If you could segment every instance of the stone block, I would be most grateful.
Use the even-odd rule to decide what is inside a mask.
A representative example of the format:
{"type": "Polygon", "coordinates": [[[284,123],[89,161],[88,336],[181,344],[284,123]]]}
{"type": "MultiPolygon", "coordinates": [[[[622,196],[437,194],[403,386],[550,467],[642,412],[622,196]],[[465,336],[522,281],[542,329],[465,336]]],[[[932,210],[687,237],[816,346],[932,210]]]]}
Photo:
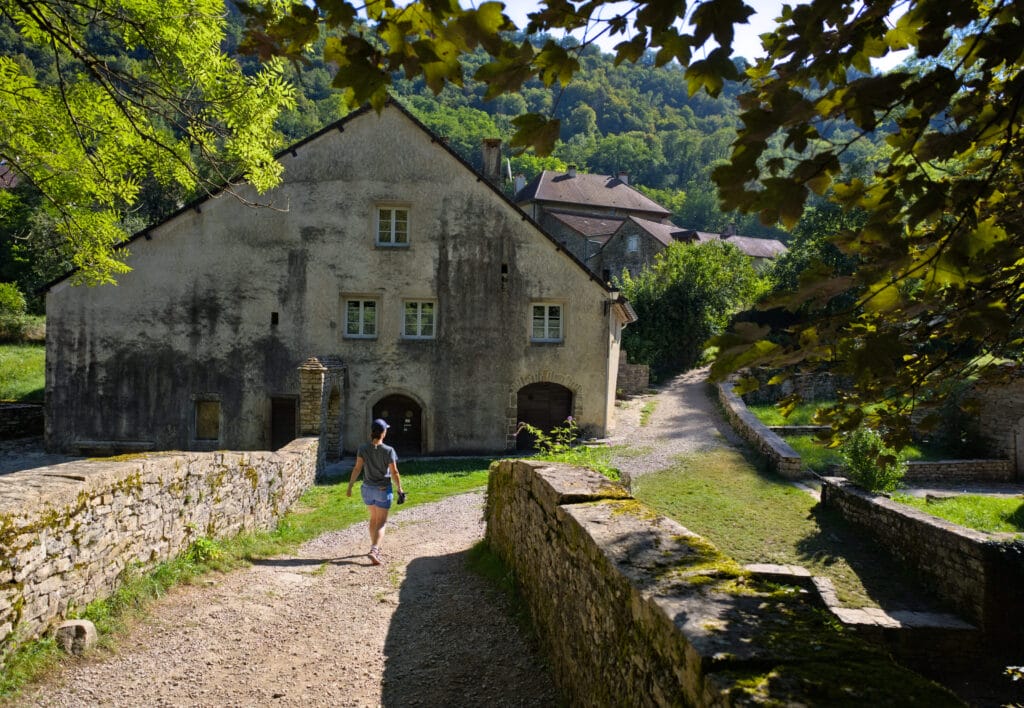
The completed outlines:
{"type": "Polygon", "coordinates": [[[67,654],[80,655],[94,647],[98,638],[95,626],[91,621],[83,619],[65,621],[58,626],[54,634],[57,643],[67,654]]]}

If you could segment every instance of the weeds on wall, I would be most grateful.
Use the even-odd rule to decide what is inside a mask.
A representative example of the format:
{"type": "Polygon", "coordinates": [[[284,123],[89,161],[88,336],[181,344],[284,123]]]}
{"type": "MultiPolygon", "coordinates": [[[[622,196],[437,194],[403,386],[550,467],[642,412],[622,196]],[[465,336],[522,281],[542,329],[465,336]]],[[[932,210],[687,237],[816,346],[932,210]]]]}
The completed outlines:
{"type": "Polygon", "coordinates": [[[621,477],[619,470],[610,464],[611,452],[606,446],[589,446],[580,444],[580,431],[574,419],[570,415],[562,426],[558,426],[547,432],[524,422],[519,423],[517,434],[522,431],[528,432],[534,438],[534,445],[538,452],[534,459],[564,463],[593,470],[614,481],[619,481],[621,477]]]}

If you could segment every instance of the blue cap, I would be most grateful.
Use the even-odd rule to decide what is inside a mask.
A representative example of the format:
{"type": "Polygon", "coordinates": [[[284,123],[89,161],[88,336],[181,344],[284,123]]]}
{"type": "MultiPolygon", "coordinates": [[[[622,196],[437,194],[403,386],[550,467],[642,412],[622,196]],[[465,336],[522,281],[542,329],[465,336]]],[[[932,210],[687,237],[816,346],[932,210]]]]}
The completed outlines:
{"type": "Polygon", "coordinates": [[[372,433],[376,435],[382,433],[390,427],[386,421],[382,419],[375,419],[371,425],[371,429],[372,433]]]}

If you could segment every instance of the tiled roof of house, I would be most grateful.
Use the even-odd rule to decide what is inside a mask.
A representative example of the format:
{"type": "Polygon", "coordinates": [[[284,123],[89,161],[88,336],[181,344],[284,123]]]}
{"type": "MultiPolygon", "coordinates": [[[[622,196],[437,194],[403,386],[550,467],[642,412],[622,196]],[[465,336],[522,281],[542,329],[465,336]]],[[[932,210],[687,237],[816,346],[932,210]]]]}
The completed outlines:
{"type": "Polygon", "coordinates": [[[0,189],[7,189],[15,187],[19,183],[19,179],[17,173],[13,171],[5,161],[0,161],[0,189]]]}
{"type": "Polygon", "coordinates": [[[549,211],[548,214],[572,229],[589,238],[601,237],[605,240],[620,227],[624,219],[598,217],[549,211]]]}
{"type": "Polygon", "coordinates": [[[630,217],[630,219],[664,245],[669,246],[673,241],[680,240],[685,240],[684,236],[692,232],[670,223],[657,222],[646,219],[635,217],[630,217]]]}
{"type": "Polygon", "coordinates": [[[787,248],[782,242],[775,239],[767,239],[732,235],[724,238],[723,240],[734,245],[742,252],[746,255],[753,258],[760,258],[773,259],[787,252],[787,248]]]}
{"type": "Polygon", "coordinates": [[[529,183],[514,197],[514,201],[521,204],[530,201],[542,201],[647,213],[668,216],[672,213],[616,177],[594,174],[545,171],[529,183]]]}

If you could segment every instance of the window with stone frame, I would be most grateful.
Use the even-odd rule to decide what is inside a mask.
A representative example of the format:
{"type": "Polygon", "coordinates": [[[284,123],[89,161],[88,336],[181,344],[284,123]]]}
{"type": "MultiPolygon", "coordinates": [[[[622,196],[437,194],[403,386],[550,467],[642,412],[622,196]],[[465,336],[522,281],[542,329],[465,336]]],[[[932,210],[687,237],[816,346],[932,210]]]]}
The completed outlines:
{"type": "Polygon", "coordinates": [[[563,342],[563,305],[554,303],[535,302],[531,304],[531,341],[542,343],[563,342]]]}
{"type": "Polygon", "coordinates": [[[400,206],[378,206],[376,210],[376,243],[380,246],[390,246],[404,247],[409,245],[409,208],[400,206]]]}
{"type": "Polygon", "coordinates": [[[404,304],[404,310],[402,332],[402,337],[410,339],[433,339],[436,335],[436,303],[432,300],[407,300],[404,304]]]}
{"type": "Polygon", "coordinates": [[[194,424],[195,440],[202,441],[217,441],[220,437],[220,400],[195,400],[195,419],[194,424]]]}
{"type": "Polygon", "coordinates": [[[378,334],[378,300],[369,298],[344,298],[344,327],[343,331],[346,338],[360,338],[369,339],[376,338],[378,334]]]}
{"type": "Polygon", "coordinates": [[[639,245],[640,239],[638,235],[634,234],[627,236],[627,249],[626,249],[628,253],[635,253],[639,251],[639,245]]]}

